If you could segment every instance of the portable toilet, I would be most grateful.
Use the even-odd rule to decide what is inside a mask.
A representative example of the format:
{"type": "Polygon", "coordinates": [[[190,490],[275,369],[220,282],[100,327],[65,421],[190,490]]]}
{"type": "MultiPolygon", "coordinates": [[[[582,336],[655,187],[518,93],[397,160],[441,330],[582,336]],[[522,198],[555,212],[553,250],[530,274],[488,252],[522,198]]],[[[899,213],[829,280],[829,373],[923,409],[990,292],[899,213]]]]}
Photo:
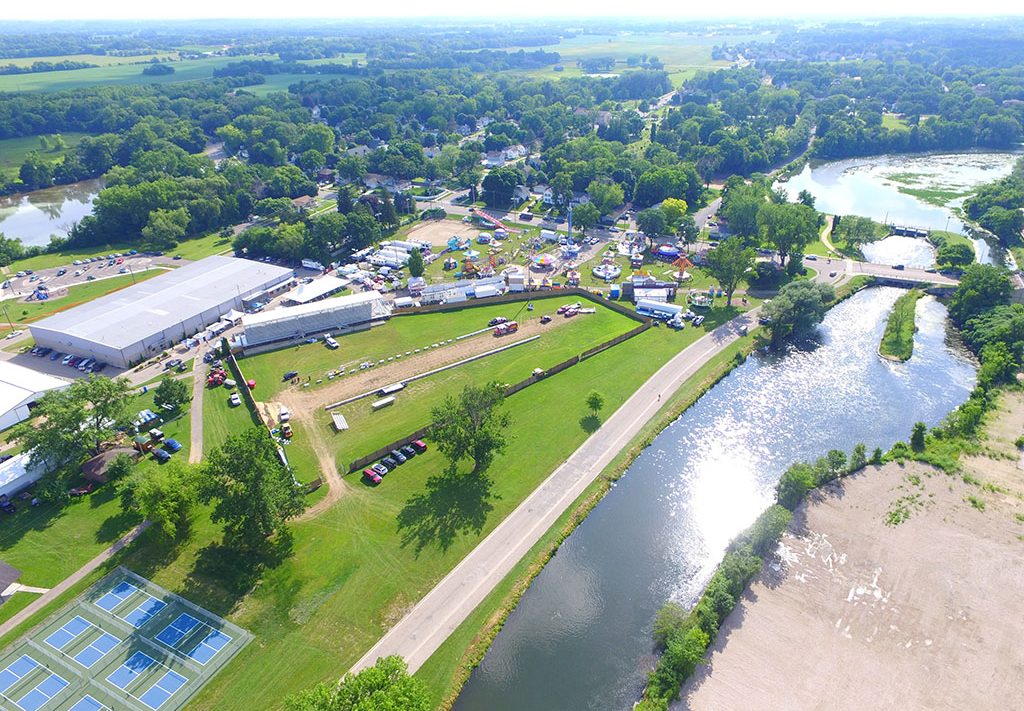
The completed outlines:
{"type": "Polygon", "coordinates": [[[621,284],[611,284],[610,289],[610,299],[617,299],[621,298],[622,289],[621,288],[621,284]]]}

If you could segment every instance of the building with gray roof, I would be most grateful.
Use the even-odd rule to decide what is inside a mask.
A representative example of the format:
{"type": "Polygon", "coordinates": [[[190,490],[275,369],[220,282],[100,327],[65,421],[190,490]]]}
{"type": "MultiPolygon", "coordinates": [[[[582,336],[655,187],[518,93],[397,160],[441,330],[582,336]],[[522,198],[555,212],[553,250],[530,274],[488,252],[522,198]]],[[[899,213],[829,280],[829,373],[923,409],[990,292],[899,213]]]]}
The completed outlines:
{"type": "Polygon", "coordinates": [[[188,337],[199,333],[233,309],[241,309],[243,300],[254,294],[272,289],[294,278],[294,270],[251,260],[212,256],[184,266],[31,324],[29,328],[37,344],[75,355],[84,356],[124,369],[155,355],[188,337]]]}

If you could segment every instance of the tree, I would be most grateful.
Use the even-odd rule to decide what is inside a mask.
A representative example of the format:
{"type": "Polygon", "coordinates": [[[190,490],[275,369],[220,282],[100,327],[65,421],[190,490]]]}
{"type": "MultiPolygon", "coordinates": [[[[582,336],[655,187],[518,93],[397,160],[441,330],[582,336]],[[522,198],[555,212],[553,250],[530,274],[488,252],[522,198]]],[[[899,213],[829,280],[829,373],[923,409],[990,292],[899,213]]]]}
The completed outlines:
{"type": "Polygon", "coordinates": [[[666,227],[667,231],[673,234],[677,233],[684,219],[687,215],[688,206],[685,200],[674,198],[666,198],[661,205],[661,210],[665,217],[666,227]]]}
{"type": "Polygon", "coordinates": [[[829,305],[835,299],[831,285],[814,283],[810,281],[797,281],[789,283],[782,287],[777,296],[763,307],[763,316],[767,318],[772,345],[777,346],[788,338],[806,336],[822,321],[829,305]]]}
{"type": "Polygon", "coordinates": [[[866,243],[874,241],[878,236],[878,227],[874,221],[869,218],[853,215],[836,217],[834,223],[834,237],[842,240],[851,247],[857,248],[866,243]]]}
{"type": "Polygon", "coordinates": [[[37,152],[33,151],[26,156],[25,160],[19,170],[19,177],[28,189],[33,190],[51,185],[53,180],[53,170],[50,162],[37,152]]]}
{"type": "Polygon", "coordinates": [[[762,240],[774,245],[780,256],[780,262],[784,265],[788,255],[794,252],[802,253],[804,247],[818,238],[818,215],[813,209],[801,204],[768,202],[762,205],[757,213],[757,223],[762,240]]]}
{"type": "Polygon", "coordinates": [[[927,429],[925,422],[916,422],[913,426],[910,442],[911,447],[914,451],[919,452],[924,451],[927,429]]]}
{"type": "Polygon", "coordinates": [[[522,184],[524,180],[523,174],[518,168],[511,166],[502,166],[491,171],[483,180],[483,194],[484,200],[488,206],[505,208],[512,205],[516,186],[522,184]]]}
{"type": "Polygon", "coordinates": [[[973,263],[975,255],[972,247],[968,244],[958,242],[950,244],[944,244],[938,249],[936,259],[937,263],[941,265],[947,265],[956,267],[965,266],[973,263]]]}
{"type": "Polygon", "coordinates": [[[577,205],[573,209],[573,224],[579,228],[581,232],[585,234],[586,230],[596,225],[600,217],[600,213],[597,207],[590,203],[585,203],[577,205]]]}
{"type": "Polygon", "coordinates": [[[587,406],[591,411],[592,414],[596,417],[599,411],[603,408],[605,403],[604,398],[598,391],[591,391],[588,395],[586,401],[587,406]]]}
{"type": "Polygon", "coordinates": [[[499,384],[492,382],[480,387],[467,385],[458,397],[448,396],[440,405],[432,410],[431,438],[437,442],[438,448],[448,460],[453,471],[461,459],[470,458],[473,462],[473,473],[480,473],[487,469],[495,455],[503,451],[506,445],[505,431],[510,421],[507,412],[499,410],[504,400],[504,392],[499,384]]]}
{"type": "Polygon", "coordinates": [[[415,277],[419,277],[423,276],[425,269],[425,264],[421,252],[417,249],[413,249],[410,254],[407,264],[410,276],[415,277]]]}
{"type": "Polygon", "coordinates": [[[811,208],[815,208],[815,199],[813,195],[807,190],[802,190],[798,193],[797,202],[811,208]]]}
{"type": "Polygon", "coordinates": [[[379,192],[381,199],[381,212],[380,221],[385,225],[389,227],[397,226],[400,222],[396,209],[389,192],[382,188],[379,192]]]}
{"type": "Polygon", "coordinates": [[[284,705],[285,711],[427,711],[431,707],[425,685],[422,681],[409,675],[405,661],[398,656],[378,658],[374,666],[365,669],[356,674],[347,673],[340,684],[323,682],[310,689],[298,693],[287,698],[284,705]]]}
{"type": "Polygon", "coordinates": [[[612,181],[596,179],[589,184],[587,189],[587,193],[590,198],[591,202],[599,211],[601,215],[605,215],[611,212],[617,207],[623,204],[625,199],[625,193],[621,185],[612,181]]]}
{"type": "Polygon", "coordinates": [[[677,233],[685,242],[693,242],[698,238],[700,231],[697,227],[693,216],[686,213],[683,217],[677,229],[677,233]]]}
{"type": "Polygon", "coordinates": [[[1006,270],[993,265],[971,264],[965,270],[950,300],[949,313],[954,322],[961,325],[971,318],[992,307],[1009,303],[1012,292],[1012,285],[1006,270]]]}
{"type": "Polygon", "coordinates": [[[741,182],[737,184],[727,184],[720,212],[728,224],[731,233],[750,238],[758,235],[758,215],[761,208],[765,205],[767,192],[763,184],[757,183],[746,185],[741,182]]]}
{"type": "Polygon", "coordinates": [[[650,238],[664,233],[667,227],[664,214],[660,209],[654,208],[647,208],[636,213],[636,220],[639,230],[650,238]]]}
{"type": "Polygon", "coordinates": [[[180,538],[190,529],[193,511],[197,502],[197,481],[194,468],[179,460],[175,459],[158,468],[137,468],[119,482],[117,488],[123,510],[140,514],[167,537],[174,539],[180,538]]]}
{"type": "Polygon", "coordinates": [[[128,404],[133,397],[133,389],[131,383],[125,378],[113,379],[92,374],[88,378],[76,380],[68,390],[82,405],[84,416],[80,432],[83,439],[92,445],[92,451],[98,452],[101,444],[114,436],[116,431],[130,425],[130,416],[128,412],[128,404]]]}
{"type": "Polygon", "coordinates": [[[201,469],[200,499],[205,503],[215,502],[211,518],[216,523],[224,522],[225,540],[241,548],[257,548],[289,518],[301,512],[303,505],[299,491],[290,473],[282,466],[272,440],[264,429],[256,427],[230,437],[218,448],[209,453],[201,469]]]}
{"type": "Polygon", "coordinates": [[[364,248],[380,240],[381,236],[380,225],[364,206],[360,205],[347,215],[346,229],[349,240],[348,247],[354,251],[364,248]]]}
{"type": "Polygon", "coordinates": [[[173,209],[158,209],[151,212],[146,226],[142,228],[141,235],[147,244],[153,247],[164,249],[173,248],[187,233],[187,229],[191,220],[188,210],[184,207],[173,209]]]}
{"type": "Polygon", "coordinates": [[[175,411],[190,400],[191,394],[188,387],[184,381],[174,378],[169,375],[164,375],[160,383],[154,391],[154,403],[157,408],[171,411],[175,411]]]}
{"type": "Polygon", "coordinates": [[[41,396],[32,412],[36,419],[19,424],[13,431],[13,436],[22,444],[25,451],[29,453],[29,462],[33,467],[40,466],[49,471],[57,470],[70,465],[77,465],[85,456],[87,449],[79,429],[85,416],[82,402],[69,390],[51,390],[41,396]]]}
{"type": "Polygon", "coordinates": [[[979,386],[986,388],[994,384],[1007,383],[1012,381],[1018,369],[1018,364],[1008,345],[1004,342],[995,342],[984,346],[980,353],[981,366],[978,372],[978,380],[979,386]]]}
{"type": "Polygon", "coordinates": [[[727,306],[731,306],[731,300],[736,287],[748,271],[752,269],[756,261],[756,251],[751,247],[745,247],[741,237],[735,236],[727,239],[720,243],[718,247],[708,252],[706,257],[708,270],[726,292],[727,298],[727,306]]]}

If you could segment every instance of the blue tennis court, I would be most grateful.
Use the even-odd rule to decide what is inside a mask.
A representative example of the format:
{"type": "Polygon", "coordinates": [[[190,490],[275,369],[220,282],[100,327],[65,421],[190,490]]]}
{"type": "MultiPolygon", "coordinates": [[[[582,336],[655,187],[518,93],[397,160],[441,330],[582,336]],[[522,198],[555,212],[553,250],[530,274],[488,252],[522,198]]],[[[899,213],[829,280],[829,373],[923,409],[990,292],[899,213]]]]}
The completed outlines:
{"type": "Polygon", "coordinates": [[[149,596],[147,600],[142,603],[122,618],[134,627],[141,627],[166,606],[165,602],[149,596]]]}
{"type": "Polygon", "coordinates": [[[61,650],[76,639],[80,635],[91,628],[93,625],[79,615],[70,620],[63,626],[46,638],[45,643],[56,649],[61,650]]]}
{"type": "Polygon", "coordinates": [[[109,711],[109,708],[92,697],[88,695],[86,695],[71,707],[67,711],[109,711]]]}
{"type": "Polygon", "coordinates": [[[88,646],[77,653],[73,658],[76,661],[86,668],[90,668],[107,654],[114,650],[121,640],[108,633],[104,632],[88,646]]]}
{"type": "Polygon", "coordinates": [[[205,665],[212,659],[226,646],[231,642],[231,637],[217,630],[213,630],[201,643],[188,653],[188,656],[201,664],[205,665]]]}
{"type": "Polygon", "coordinates": [[[154,659],[142,652],[135,652],[131,657],[107,677],[107,681],[119,689],[124,690],[128,687],[131,682],[156,663],[154,659]]]}
{"type": "Polygon", "coordinates": [[[187,613],[182,613],[154,638],[172,648],[194,629],[204,623],[187,613]]]}
{"type": "Polygon", "coordinates": [[[187,683],[187,679],[173,671],[168,670],[158,682],[139,697],[142,702],[152,709],[158,709],[177,691],[187,683]]]}
{"type": "Polygon", "coordinates": [[[0,673],[0,694],[4,694],[21,679],[41,665],[36,660],[27,655],[23,655],[13,662],[0,673]]]}
{"type": "Polygon", "coordinates": [[[19,707],[25,711],[37,711],[63,689],[68,686],[68,682],[51,672],[43,680],[16,702],[19,707]]]}
{"type": "Polygon", "coordinates": [[[95,602],[96,605],[108,612],[112,612],[120,604],[133,594],[139,592],[139,588],[124,580],[108,592],[95,602]]]}

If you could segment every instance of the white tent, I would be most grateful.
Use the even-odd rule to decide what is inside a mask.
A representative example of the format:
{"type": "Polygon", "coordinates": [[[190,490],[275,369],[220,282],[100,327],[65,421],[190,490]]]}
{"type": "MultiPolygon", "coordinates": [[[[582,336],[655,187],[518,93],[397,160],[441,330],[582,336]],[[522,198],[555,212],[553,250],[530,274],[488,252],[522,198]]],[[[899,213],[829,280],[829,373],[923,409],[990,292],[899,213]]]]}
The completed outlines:
{"type": "Polygon", "coordinates": [[[222,317],[222,320],[227,321],[233,324],[237,323],[242,319],[243,313],[237,310],[233,309],[226,314],[222,317]]]}
{"type": "Polygon", "coordinates": [[[30,454],[26,452],[15,456],[7,461],[0,464],[0,495],[6,495],[10,496],[27,487],[39,479],[44,473],[43,467],[29,467],[30,454]]]}

